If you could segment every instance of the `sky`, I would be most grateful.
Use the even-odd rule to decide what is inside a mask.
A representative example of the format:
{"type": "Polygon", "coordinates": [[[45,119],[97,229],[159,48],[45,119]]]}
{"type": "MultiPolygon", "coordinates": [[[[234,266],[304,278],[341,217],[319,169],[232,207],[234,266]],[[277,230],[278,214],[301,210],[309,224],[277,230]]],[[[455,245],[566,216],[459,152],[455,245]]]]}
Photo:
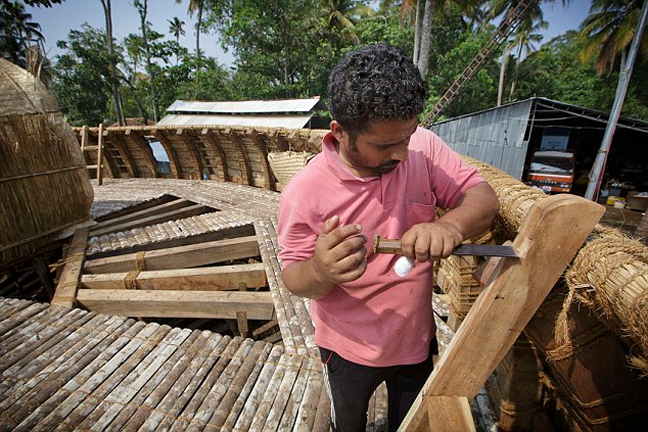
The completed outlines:
{"type": "MultiPolygon", "coordinates": [[[[100,0],[67,0],[51,8],[26,7],[27,12],[32,14],[33,20],[41,25],[42,32],[46,39],[45,46],[50,59],[61,52],[56,46],[57,40],[66,40],[70,30],[79,29],[84,22],[96,28],[105,28],[104,15],[100,0]]],[[[180,5],[174,0],[148,0],[148,20],[152,23],[153,29],[166,35],[171,39],[168,20],[177,17],[184,21],[186,34],[180,38],[180,43],[191,50],[195,48],[195,32],[194,27],[196,20],[187,15],[188,0],[184,0],[180,5]]],[[[567,8],[563,7],[562,0],[556,0],[553,5],[544,3],[543,8],[545,19],[550,25],[544,32],[544,43],[570,29],[577,29],[588,13],[591,0],[571,0],[567,8]]],[[[139,16],[132,4],[132,0],[112,0],[113,31],[116,39],[121,40],[130,33],[139,33],[139,16]]],[[[201,35],[201,47],[207,55],[215,58],[220,64],[231,66],[234,59],[231,52],[226,53],[222,50],[217,34],[201,35]]]]}

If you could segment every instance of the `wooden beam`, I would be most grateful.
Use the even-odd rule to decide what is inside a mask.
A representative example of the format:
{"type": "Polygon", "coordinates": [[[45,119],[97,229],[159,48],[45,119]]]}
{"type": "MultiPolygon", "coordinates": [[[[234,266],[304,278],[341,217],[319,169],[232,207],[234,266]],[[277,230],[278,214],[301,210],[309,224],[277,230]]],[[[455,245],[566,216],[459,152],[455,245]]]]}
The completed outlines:
{"type": "Polygon", "coordinates": [[[197,147],[193,141],[193,134],[191,130],[183,131],[183,129],[178,129],[176,133],[180,138],[182,142],[186,147],[188,152],[192,157],[193,161],[192,167],[195,172],[195,177],[191,177],[189,178],[202,179],[203,175],[203,162],[200,154],[197,147]]]}
{"type": "Polygon", "coordinates": [[[133,253],[119,256],[87,260],[83,268],[86,274],[126,272],[142,268],[146,270],[154,270],[177,269],[201,266],[239,259],[255,257],[260,255],[259,247],[256,236],[249,236],[240,238],[228,239],[171,248],[165,248],[148,252],[133,253]]]}
{"type": "Polygon", "coordinates": [[[422,431],[430,428],[427,413],[431,406],[424,400],[431,396],[458,396],[473,397],[479,390],[510,348],[573,258],[605,211],[602,206],[580,197],[563,194],[548,197],[536,203],[529,211],[519,229],[513,245],[520,255],[520,259],[504,258],[493,273],[486,289],[481,293],[435,368],[402,424],[400,431],[422,431]]]}
{"type": "Polygon", "coordinates": [[[141,251],[157,250],[167,247],[174,247],[224,239],[251,235],[255,234],[253,225],[242,225],[244,226],[233,227],[185,237],[179,237],[143,244],[139,244],[129,247],[120,248],[115,250],[109,250],[97,252],[90,255],[92,259],[113,256],[123,255],[141,251]]]}
{"type": "Polygon", "coordinates": [[[77,298],[80,305],[90,310],[115,315],[144,317],[173,318],[192,318],[237,319],[237,312],[246,312],[247,319],[262,320],[270,320],[274,318],[274,309],[271,292],[239,292],[187,291],[151,291],[129,290],[96,290],[80,289],[77,298]]]}
{"type": "MultiPolygon", "coordinates": [[[[103,124],[99,124],[98,136],[97,165],[97,177],[98,185],[101,186],[103,182],[103,153],[104,141],[103,128],[103,124]]],[[[113,171],[113,177],[116,175],[113,171]]]]}
{"type": "Polygon", "coordinates": [[[181,198],[176,198],[172,200],[160,203],[154,206],[146,206],[142,208],[98,222],[96,225],[92,226],[90,236],[98,235],[96,233],[114,226],[123,225],[130,221],[135,221],[145,218],[166,213],[172,211],[189,207],[197,203],[181,198]]]}
{"type": "Polygon", "coordinates": [[[245,173],[245,178],[248,186],[254,186],[254,182],[252,170],[248,152],[243,142],[235,131],[229,129],[226,131],[231,141],[237,148],[241,154],[241,157],[244,165],[245,173]]]}
{"type": "Polygon", "coordinates": [[[66,258],[66,263],[62,271],[53,297],[51,303],[54,304],[67,307],[73,307],[75,304],[79,279],[80,278],[87,245],[88,234],[89,228],[85,227],[77,230],[74,235],[68,254],[66,258]]]}
{"type": "MultiPolygon", "coordinates": [[[[132,206],[126,207],[120,210],[115,211],[93,219],[97,222],[103,222],[109,220],[114,220],[115,218],[130,214],[149,208],[154,207],[176,200],[181,198],[168,194],[163,195],[143,202],[132,206]]],[[[94,225],[93,227],[98,226],[94,225]]]]}
{"type": "Polygon", "coordinates": [[[434,414],[429,417],[429,431],[440,432],[476,432],[476,427],[472,415],[468,398],[464,397],[446,396],[427,396],[428,410],[434,414]]]}
{"type": "Polygon", "coordinates": [[[177,179],[183,179],[183,172],[179,157],[175,149],[170,141],[166,136],[162,130],[153,130],[152,133],[154,137],[158,140],[163,147],[169,159],[170,163],[170,167],[173,177],[177,179]]]}
{"type": "Polygon", "coordinates": [[[256,130],[252,129],[248,129],[246,132],[254,143],[262,155],[263,159],[262,164],[264,168],[264,175],[266,184],[265,187],[269,189],[274,191],[276,190],[276,186],[271,168],[269,163],[268,156],[268,152],[267,145],[263,138],[259,134],[256,130]]]}
{"type": "Polygon", "coordinates": [[[250,264],[206,267],[202,268],[147,271],[83,275],[81,281],[82,288],[90,289],[111,289],[115,290],[126,289],[157,290],[203,290],[208,291],[239,290],[239,284],[244,284],[248,287],[258,288],[267,286],[265,268],[262,263],[250,264]]]}
{"type": "Polygon", "coordinates": [[[133,148],[137,149],[139,153],[144,154],[146,165],[151,172],[151,178],[158,178],[159,176],[156,160],[151,147],[150,147],[148,139],[143,135],[141,131],[133,131],[134,133],[129,129],[124,132],[125,141],[133,146],[133,148]]]}
{"type": "Polygon", "coordinates": [[[92,230],[91,235],[92,237],[99,236],[113,232],[123,231],[144,226],[148,226],[167,221],[195,216],[206,212],[209,208],[201,204],[195,204],[189,206],[141,218],[136,220],[132,220],[119,224],[96,230],[92,230]]]}
{"type": "Polygon", "coordinates": [[[115,148],[116,148],[125,164],[129,174],[133,178],[140,177],[139,169],[133,156],[130,150],[127,145],[122,139],[121,134],[116,132],[110,131],[107,137],[115,148]]]}

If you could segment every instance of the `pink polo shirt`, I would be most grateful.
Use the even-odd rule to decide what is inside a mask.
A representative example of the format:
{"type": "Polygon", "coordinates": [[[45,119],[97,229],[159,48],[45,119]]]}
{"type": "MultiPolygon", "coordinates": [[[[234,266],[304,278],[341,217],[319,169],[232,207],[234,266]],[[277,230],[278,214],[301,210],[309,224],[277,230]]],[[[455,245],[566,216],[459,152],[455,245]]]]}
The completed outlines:
{"type": "Polygon", "coordinates": [[[378,367],[419,363],[427,358],[429,345],[434,333],[431,303],[433,284],[432,263],[418,263],[406,277],[400,278],[392,271],[397,255],[375,254],[371,251],[374,234],[389,238],[400,238],[413,225],[434,220],[436,207],[452,208],[463,191],[483,181],[476,169],[470,167],[438,137],[428,130],[419,127],[410,140],[408,159],[391,172],[380,177],[362,178],[355,176],[340,159],[335,149],[333,136],[329,133],[323,140],[322,151],[282,190],[278,221],[281,266],[285,269],[292,264],[312,257],[316,240],[325,221],[336,214],[340,217],[340,225],[359,224],[368,240],[367,271],[356,281],[336,286],[324,298],[311,301],[311,313],[315,329],[315,344],[334,351],[344,358],[359,364],[378,367]]]}

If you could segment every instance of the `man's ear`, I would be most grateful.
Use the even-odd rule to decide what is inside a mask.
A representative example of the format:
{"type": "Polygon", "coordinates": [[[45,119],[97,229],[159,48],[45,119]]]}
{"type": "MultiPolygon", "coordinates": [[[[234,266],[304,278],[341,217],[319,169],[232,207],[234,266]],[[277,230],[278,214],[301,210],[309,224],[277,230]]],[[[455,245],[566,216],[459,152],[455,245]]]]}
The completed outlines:
{"type": "Polygon", "coordinates": [[[333,120],[332,120],[330,124],[330,129],[337,141],[340,142],[347,133],[346,133],[342,127],[337,121],[333,120]]]}

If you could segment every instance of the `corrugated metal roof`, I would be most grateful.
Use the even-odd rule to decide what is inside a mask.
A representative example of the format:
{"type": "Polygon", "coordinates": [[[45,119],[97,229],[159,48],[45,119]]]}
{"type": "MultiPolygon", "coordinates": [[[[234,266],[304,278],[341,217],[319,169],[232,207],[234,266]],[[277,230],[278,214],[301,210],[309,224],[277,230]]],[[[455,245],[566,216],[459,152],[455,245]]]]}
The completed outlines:
{"type": "Polygon", "coordinates": [[[262,116],[254,115],[221,115],[199,114],[171,114],[166,116],[156,124],[158,125],[173,126],[198,125],[223,126],[265,127],[273,127],[295,129],[304,128],[308,123],[312,116],[310,115],[266,115],[262,116]]]}
{"type": "Polygon", "coordinates": [[[166,111],[169,113],[200,113],[225,114],[266,113],[308,113],[315,109],[324,109],[325,107],[318,96],[318,98],[275,100],[229,101],[208,102],[202,101],[192,101],[176,100],[166,111]]]}
{"type": "Polygon", "coordinates": [[[518,179],[522,178],[524,165],[529,141],[523,141],[532,105],[532,99],[520,102],[500,107],[496,110],[487,110],[434,124],[430,129],[446,142],[451,148],[461,154],[480,160],[501,170],[518,179]]]}

